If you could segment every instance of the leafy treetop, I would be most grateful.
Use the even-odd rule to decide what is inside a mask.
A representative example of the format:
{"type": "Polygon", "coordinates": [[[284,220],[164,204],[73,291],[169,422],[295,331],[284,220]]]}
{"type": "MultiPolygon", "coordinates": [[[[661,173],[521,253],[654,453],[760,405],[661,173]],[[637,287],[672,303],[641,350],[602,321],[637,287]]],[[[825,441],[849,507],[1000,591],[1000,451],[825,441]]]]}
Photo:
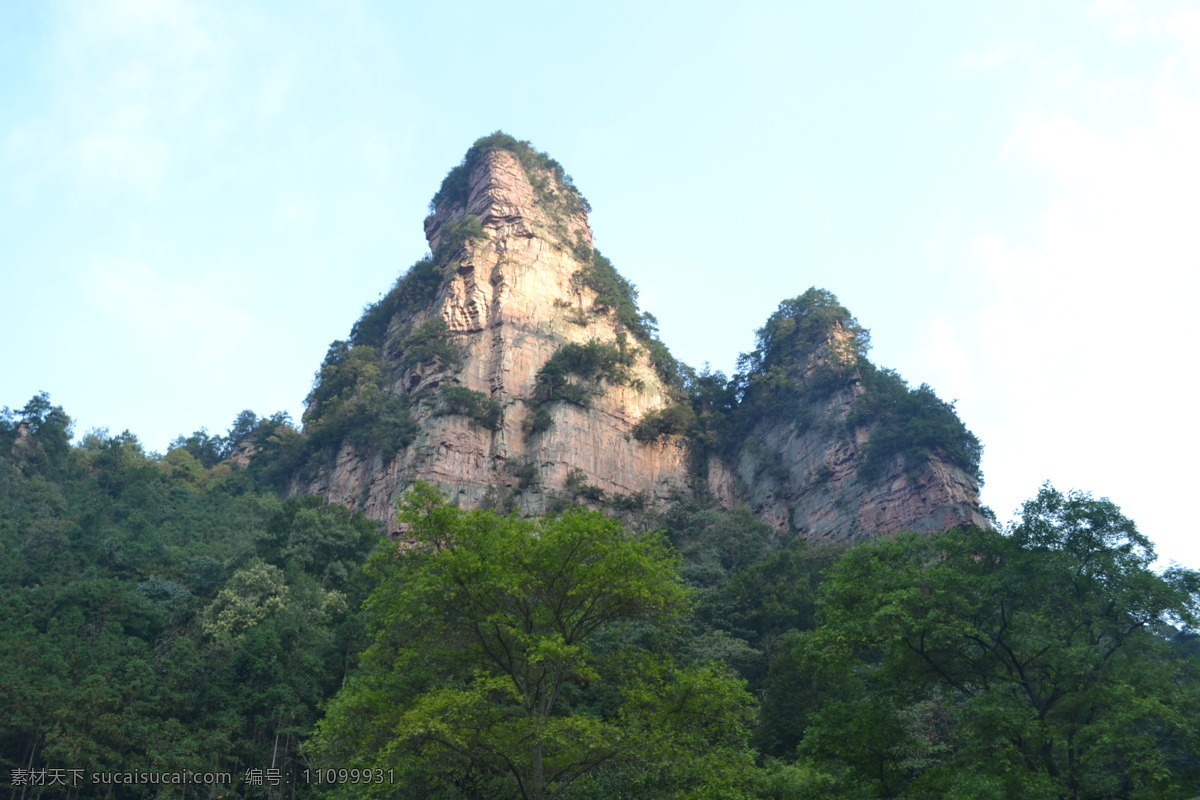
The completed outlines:
{"type": "Polygon", "coordinates": [[[1072,799],[1192,797],[1200,771],[1194,722],[1200,709],[1194,671],[1159,633],[1171,623],[1195,624],[1200,597],[1200,573],[1176,568],[1157,575],[1149,568],[1154,549],[1112,502],[1076,492],[1063,494],[1046,485],[1024,508],[1022,520],[1009,533],[975,528],[932,535],[907,534],[855,547],[830,570],[820,596],[820,628],[795,638],[791,662],[781,660],[765,695],[767,705],[792,703],[793,713],[774,722],[777,735],[792,727],[802,760],[844,780],[843,791],[824,793],[831,797],[1011,797],[1072,799]]]}
{"type": "Polygon", "coordinates": [[[689,605],[674,556],[660,535],[627,536],[616,522],[596,512],[575,511],[551,518],[527,520],[453,508],[430,486],[417,484],[401,514],[414,542],[374,558],[375,589],[365,606],[374,635],[358,672],[331,703],[309,750],[316,762],[395,771],[397,785],[355,787],[356,796],[478,797],[482,798],[737,797],[751,763],[745,743],[751,696],[718,665],[679,666],[663,646],[689,605]]]}
{"type": "Polygon", "coordinates": [[[900,455],[911,465],[936,453],[980,480],[981,444],[956,415],[953,404],[940,400],[927,384],[913,389],[894,371],[878,368],[867,359],[871,336],[830,291],[810,287],[802,296],[784,301],[757,333],[755,350],[739,357],[739,374],[731,381],[739,399],[722,429],[725,448],[738,446],[762,418],[790,418],[802,428],[812,424],[822,401],[858,381],[866,391],[855,396],[846,424],[871,428],[871,439],[862,456],[858,470],[868,480],[879,476],[900,455]]]}
{"type": "Polygon", "coordinates": [[[859,359],[865,358],[870,346],[870,335],[830,291],[813,287],[800,296],[782,302],[763,327],[756,332],[756,350],[739,358],[739,367],[746,376],[764,375],[776,369],[790,372],[805,367],[816,352],[834,343],[843,344],[838,353],[840,362],[851,367],[856,366],[859,359]],[[838,336],[838,329],[846,333],[838,336]]]}

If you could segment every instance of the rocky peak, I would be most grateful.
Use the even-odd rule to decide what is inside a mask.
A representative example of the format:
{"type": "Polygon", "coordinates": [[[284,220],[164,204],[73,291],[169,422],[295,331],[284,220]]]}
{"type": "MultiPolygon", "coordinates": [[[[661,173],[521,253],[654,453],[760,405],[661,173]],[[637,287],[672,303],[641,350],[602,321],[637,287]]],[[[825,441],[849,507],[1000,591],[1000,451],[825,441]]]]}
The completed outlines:
{"type": "Polygon", "coordinates": [[[436,253],[442,243],[442,234],[448,224],[458,223],[472,215],[490,235],[501,241],[509,237],[532,238],[539,235],[570,248],[591,248],[592,235],[587,216],[587,205],[557,164],[532,150],[486,149],[478,144],[468,154],[463,164],[450,174],[432,204],[433,212],[424,222],[426,237],[432,252],[436,253]]]}
{"type": "Polygon", "coordinates": [[[438,252],[442,234],[447,224],[461,222],[466,216],[474,216],[491,236],[501,241],[509,237],[532,238],[540,233],[566,239],[568,244],[592,245],[592,236],[585,207],[546,209],[558,197],[571,197],[574,188],[563,186],[553,169],[539,168],[530,162],[528,169],[512,151],[494,148],[477,157],[467,173],[466,192],[443,198],[423,224],[431,252],[438,252]],[[542,189],[534,188],[534,179],[542,189]]]}
{"type": "Polygon", "coordinates": [[[870,336],[829,293],[815,289],[784,303],[758,333],[758,348],[743,358],[734,383],[716,388],[710,375],[684,389],[686,372],[655,337],[652,319],[637,310],[636,292],[593,247],[587,204],[557,161],[502,133],[478,140],[441,184],[424,225],[431,251],[355,324],[349,340],[332,345],[305,414],[307,465],[292,482],[294,491],[315,492],[391,523],[398,496],[417,478],[442,485],[459,504],[535,512],[577,502],[628,510],[658,506],[700,490],[728,505],[747,505],[781,530],[810,538],[854,539],[908,528],[931,529],[985,521],[980,514],[975,473],[978,445],[947,405],[865,360],[870,336]]]}
{"type": "MultiPolygon", "coordinates": [[[[671,388],[663,382],[646,346],[588,281],[600,257],[593,250],[585,203],[559,165],[521,142],[494,135],[476,144],[442,184],[424,226],[433,255],[412,269],[380,304],[374,338],[360,343],[378,347],[383,376],[376,390],[401,398],[416,430],[396,452],[382,452],[367,438],[326,451],[314,477],[296,486],[363,509],[386,520],[400,492],[416,478],[443,484],[465,505],[489,504],[534,511],[576,498],[631,498],[629,504],[651,503],[683,490],[687,482],[686,448],[681,440],[644,444],[629,435],[642,417],[673,402],[671,388]]],[[[337,357],[349,363],[354,347],[337,357]]],[[[320,418],[308,426],[322,429],[320,418]]]]}
{"type": "Polygon", "coordinates": [[[745,490],[745,498],[758,513],[777,527],[814,539],[856,539],[908,529],[935,530],[962,524],[988,525],[978,503],[979,442],[961,423],[951,405],[939,400],[926,385],[914,390],[894,372],[878,368],[867,359],[870,336],[830,292],[814,289],[783,303],[758,333],[756,350],[742,359],[744,396],[734,422],[743,445],[726,455],[745,490]]]}

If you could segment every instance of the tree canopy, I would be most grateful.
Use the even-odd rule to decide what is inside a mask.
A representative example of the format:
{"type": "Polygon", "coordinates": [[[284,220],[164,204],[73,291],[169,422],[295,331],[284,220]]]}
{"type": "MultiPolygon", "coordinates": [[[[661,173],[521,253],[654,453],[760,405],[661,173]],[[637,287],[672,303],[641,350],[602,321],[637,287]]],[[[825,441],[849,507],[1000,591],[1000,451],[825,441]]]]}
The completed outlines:
{"type": "Polygon", "coordinates": [[[775,665],[765,701],[790,704],[794,714],[776,723],[777,735],[790,725],[803,760],[840,779],[846,797],[1006,797],[1071,799],[1192,797],[1200,771],[1196,759],[1200,705],[1194,659],[1185,659],[1170,645],[1170,623],[1194,625],[1200,596],[1200,574],[1176,568],[1155,574],[1151,544],[1112,502],[1077,493],[1063,494],[1047,486],[1025,505],[1022,520],[1007,534],[992,530],[956,530],[936,535],[904,535],[855,548],[831,570],[823,589],[818,629],[794,638],[792,650],[775,665]]]}
{"type": "Polygon", "coordinates": [[[331,704],[311,749],[318,762],[394,771],[398,786],[375,786],[381,796],[520,798],[651,797],[736,797],[750,763],[746,741],[752,700],[720,664],[680,665],[667,647],[689,602],[674,555],[658,535],[629,536],[612,520],[595,512],[577,511],[539,520],[521,520],[484,511],[465,512],[450,506],[430,487],[417,485],[401,515],[413,541],[371,562],[376,588],[366,604],[374,637],[357,674],[331,704]]]}

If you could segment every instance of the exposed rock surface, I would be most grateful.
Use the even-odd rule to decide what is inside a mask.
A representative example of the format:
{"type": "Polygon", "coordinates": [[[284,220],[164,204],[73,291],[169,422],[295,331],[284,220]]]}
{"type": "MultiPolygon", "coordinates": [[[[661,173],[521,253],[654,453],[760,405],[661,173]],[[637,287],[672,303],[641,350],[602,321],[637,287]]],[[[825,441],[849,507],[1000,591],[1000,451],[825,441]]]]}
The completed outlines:
{"type": "MultiPolygon", "coordinates": [[[[494,150],[483,156],[470,174],[468,201],[437,208],[424,224],[431,250],[437,252],[448,225],[474,214],[487,235],[466,244],[450,257],[446,277],[433,307],[411,319],[394,319],[393,327],[416,326],[433,314],[444,320],[464,359],[455,373],[421,365],[397,370],[393,390],[415,396],[449,382],[480,392],[502,405],[501,421],[495,430],[487,430],[463,415],[436,415],[432,404],[418,403],[414,410],[420,428],[415,441],[394,458],[362,458],[352,447],[342,446],[332,467],[324,467],[301,489],[318,492],[333,501],[357,507],[376,519],[389,520],[398,496],[416,478],[445,486],[466,507],[507,500],[523,510],[543,510],[551,493],[564,490],[571,470],[583,471],[575,478],[610,495],[644,494],[650,502],[686,488],[687,454],[679,440],[642,444],[629,435],[643,415],[668,403],[666,388],[642,351],[635,359],[627,386],[601,381],[587,409],[563,402],[543,403],[553,422],[546,431],[530,431],[537,372],[564,343],[616,342],[619,326],[610,314],[591,311],[595,293],[581,284],[576,274],[585,266],[569,243],[591,246],[591,231],[584,211],[546,211],[519,160],[507,150],[494,150]]],[[[533,177],[552,183],[552,172],[533,177]]]]}
{"type": "Polygon", "coordinates": [[[827,397],[808,404],[800,422],[786,414],[770,414],[756,420],[734,459],[733,470],[743,491],[742,498],[758,515],[781,531],[788,531],[812,540],[853,541],[903,530],[938,531],[961,525],[990,525],[981,512],[978,483],[966,470],[935,454],[910,461],[900,454],[890,457],[876,474],[864,478],[863,465],[871,438],[871,421],[855,425],[852,415],[855,403],[867,392],[856,364],[855,334],[835,322],[821,344],[808,353],[795,382],[796,393],[822,369],[831,366],[844,371],[840,386],[827,397]]]}
{"type": "Polygon", "coordinates": [[[406,396],[418,429],[414,439],[395,454],[365,451],[346,442],[294,481],[293,491],[315,493],[391,522],[397,498],[416,478],[439,484],[463,506],[491,505],[525,511],[543,511],[560,497],[578,497],[582,486],[591,497],[635,496],[654,506],[704,485],[692,472],[707,473],[707,491],[725,506],[748,505],[776,528],[814,539],[852,540],[907,529],[939,530],[961,524],[983,524],[976,482],[967,472],[933,456],[914,466],[900,457],[872,481],[862,479],[858,465],[870,429],[845,424],[853,399],[863,388],[854,382],[823,400],[814,425],[767,417],[754,425],[743,446],[728,458],[693,459],[683,436],[667,436],[641,443],[631,433],[646,413],[680,402],[650,362],[644,343],[630,338],[637,353],[623,380],[596,380],[587,407],[539,395],[538,372],[565,344],[613,343],[630,334],[579,277],[590,254],[592,236],[584,206],[551,168],[533,165],[505,149],[493,149],[475,160],[458,197],[443,197],[424,227],[441,278],[435,298],[424,307],[397,312],[387,325],[391,342],[432,319],[444,321],[448,338],[462,353],[461,362],[447,366],[435,360],[412,364],[384,349],[389,391],[406,396]],[[437,397],[448,385],[474,390],[499,405],[497,423],[491,427],[463,414],[447,413],[437,397]],[[453,244],[468,216],[476,217],[483,233],[453,244]]]}
{"type": "MultiPolygon", "coordinates": [[[[977,482],[962,469],[937,458],[928,458],[913,466],[897,455],[879,477],[864,481],[857,467],[862,450],[869,438],[865,427],[847,433],[841,425],[799,425],[775,420],[760,423],[736,460],[733,471],[740,480],[744,500],[760,517],[782,531],[791,531],[811,540],[853,541],[905,530],[938,531],[965,524],[985,526],[989,524],[981,512],[977,482]]],[[[822,422],[838,422],[848,414],[850,389],[832,398],[822,412],[822,422]]]]}

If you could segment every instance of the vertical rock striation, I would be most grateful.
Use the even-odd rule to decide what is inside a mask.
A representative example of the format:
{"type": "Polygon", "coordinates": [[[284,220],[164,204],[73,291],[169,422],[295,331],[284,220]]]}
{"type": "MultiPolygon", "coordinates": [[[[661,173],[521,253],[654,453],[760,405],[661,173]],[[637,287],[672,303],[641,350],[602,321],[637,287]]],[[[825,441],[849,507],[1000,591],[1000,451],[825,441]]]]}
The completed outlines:
{"type": "Polygon", "coordinates": [[[437,193],[424,229],[433,255],[419,263],[357,324],[349,342],[334,343],[304,417],[310,455],[291,483],[293,492],[314,492],[389,522],[399,495],[417,478],[441,485],[464,507],[488,505],[526,512],[543,511],[564,500],[623,501],[624,507],[655,506],[702,488],[724,505],[748,505],[777,528],[810,538],[850,540],[912,528],[929,530],[986,522],[979,510],[977,481],[970,471],[935,448],[881,458],[870,442],[881,425],[862,415],[871,391],[854,355],[856,331],[837,322],[818,338],[795,345],[790,367],[781,368],[764,349],[756,366],[771,380],[746,379],[735,416],[737,434],[719,449],[693,447],[684,432],[670,431],[653,439],[634,429],[649,413],[689,405],[688,396],[663,366],[664,351],[595,278],[598,260],[584,202],[557,164],[523,143],[496,134],[477,143],[437,193]]]}
{"type": "Polygon", "coordinates": [[[926,385],[914,391],[895,373],[875,367],[866,357],[870,337],[830,293],[812,288],[802,296],[785,302],[758,333],[758,349],[743,358],[742,400],[735,414],[735,428],[741,432],[737,449],[725,454],[732,464],[717,471],[737,475],[745,502],[774,527],[813,540],[851,541],[908,530],[935,531],[961,525],[989,525],[980,507],[977,476],[980,445],[958,418],[951,405],[939,400],[926,385]]]}
{"type": "Polygon", "coordinates": [[[530,511],[544,510],[557,492],[582,489],[607,496],[632,495],[654,502],[686,488],[686,449],[679,439],[643,445],[630,436],[633,426],[648,412],[668,404],[670,392],[650,362],[646,348],[623,330],[611,310],[596,306],[597,294],[580,279],[591,255],[592,236],[584,205],[553,168],[524,163],[509,149],[491,149],[467,164],[466,189],[459,197],[441,198],[424,224],[440,283],[430,306],[397,313],[387,326],[393,342],[432,320],[444,322],[446,339],[462,356],[452,367],[436,361],[406,362],[404,350],[384,356],[391,377],[389,390],[408,397],[418,429],[413,441],[396,454],[369,454],[343,442],[333,459],[295,487],[363,510],[376,519],[388,520],[398,495],[416,478],[442,485],[466,507],[489,503],[530,511]],[[620,338],[631,355],[621,380],[568,374],[567,382],[581,388],[582,403],[546,398],[538,380],[539,370],[566,345],[596,343],[616,349],[620,338]],[[499,406],[499,419],[487,427],[469,416],[445,412],[442,394],[451,386],[473,391],[499,406]],[[463,238],[462,229],[477,223],[480,234],[463,238]]]}

